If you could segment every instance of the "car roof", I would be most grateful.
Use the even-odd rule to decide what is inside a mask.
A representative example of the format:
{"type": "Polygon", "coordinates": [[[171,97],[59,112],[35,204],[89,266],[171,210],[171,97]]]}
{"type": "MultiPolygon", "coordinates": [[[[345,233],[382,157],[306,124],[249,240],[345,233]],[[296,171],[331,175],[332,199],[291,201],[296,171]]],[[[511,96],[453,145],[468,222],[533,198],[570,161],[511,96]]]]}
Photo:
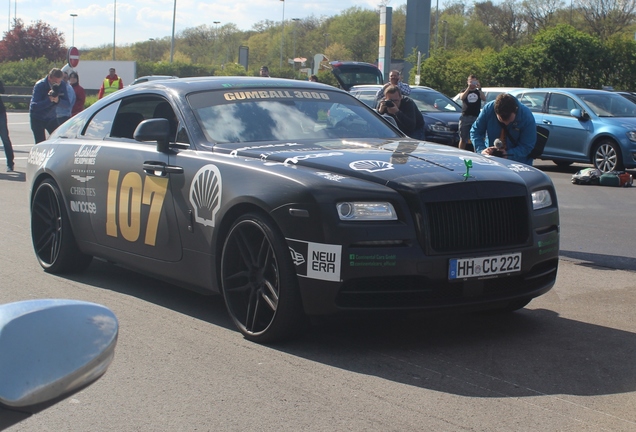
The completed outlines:
{"type": "MultiPolygon", "coordinates": [[[[351,87],[350,91],[359,90],[372,90],[376,91],[379,89],[384,87],[384,85],[357,85],[351,87]]],[[[430,87],[424,86],[410,86],[411,90],[429,90],[441,93],[441,92],[430,87]]]]}
{"type": "Polygon", "coordinates": [[[617,93],[612,91],[606,90],[597,89],[577,88],[566,88],[550,87],[548,88],[534,88],[522,89],[526,92],[532,91],[534,92],[538,91],[553,92],[568,92],[575,95],[582,94],[590,94],[594,93],[599,94],[608,94],[617,93]]]}
{"type": "Polygon", "coordinates": [[[221,89],[230,90],[239,90],[243,88],[262,88],[270,90],[277,88],[283,90],[286,88],[303,88],[317,90],[343,91],[335,87],[328,85],[309,81],[264,77],[248,77],[225,76],[221,77],[197,77],[181,78],[165,80],[154,80],[143,83],[143,86],[133,86],[136,88],[127,88],[126,91],[146,91],[149,89],[169,89],[178,93],[184,94],[201,91],[221,89]]]}

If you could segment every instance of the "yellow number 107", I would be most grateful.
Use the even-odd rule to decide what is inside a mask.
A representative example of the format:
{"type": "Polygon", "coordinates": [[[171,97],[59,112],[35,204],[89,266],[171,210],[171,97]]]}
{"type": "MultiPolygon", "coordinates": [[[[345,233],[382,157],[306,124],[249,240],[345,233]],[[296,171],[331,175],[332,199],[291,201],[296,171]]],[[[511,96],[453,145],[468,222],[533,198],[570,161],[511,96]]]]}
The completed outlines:
{"type": "Polygon", "coordinates": [[[135,172],[128,172],[119,184],[120,170],[110,170],[108,180],[106,232],[109,236],[118,237],[118,231],[124,239],[130,242],[134,242],[138,240],[141,230],[141,204],[150,206],[145,234],[144,244],[155,246],[159,222],[168,184],[168,178],[146,176],[143,181],[140,175],[135,172]]]}

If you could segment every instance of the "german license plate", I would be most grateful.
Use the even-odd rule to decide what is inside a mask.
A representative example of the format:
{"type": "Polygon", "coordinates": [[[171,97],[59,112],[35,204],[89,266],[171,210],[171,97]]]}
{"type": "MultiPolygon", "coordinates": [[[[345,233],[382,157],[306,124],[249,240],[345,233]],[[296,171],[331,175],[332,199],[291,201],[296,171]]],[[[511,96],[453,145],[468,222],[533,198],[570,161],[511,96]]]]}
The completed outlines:
{"type": "Polygon", "coordinates": [[[449,280],[480,277],[487,277],[496,275],[512,273],[521,271],[521,265],[522,253],[515,253],[511,254],[499,255],[471,258],[451,259],[449,263],[449,280]]]}

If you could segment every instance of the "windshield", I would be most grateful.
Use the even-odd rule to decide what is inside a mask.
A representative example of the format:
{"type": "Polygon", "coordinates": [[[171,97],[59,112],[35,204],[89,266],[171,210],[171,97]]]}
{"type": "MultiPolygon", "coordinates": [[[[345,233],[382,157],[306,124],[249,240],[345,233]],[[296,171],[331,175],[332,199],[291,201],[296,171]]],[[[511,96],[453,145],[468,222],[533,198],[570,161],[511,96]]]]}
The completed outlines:
{"type": "Polygon", "coordinates": [[[271,141],[294,141],[306,139],[345,138],[393,138],[400,137],[399,133],[350,94],[338,92],[324,91],[314,91],[287,88],[283,89],[244,89],[218,90],[192,94],[187,98],[204,133],[209,141],[217,143],[229,143],[271,141]]]}
{"type": "Polygon", "coordinates": [[[414,100],[415,103],[420,111],[429,112],[450,112],[459,113],[462,109],[448,97],[440,93],[433,91],[419,91],[413,88],[408,97],[414,100]]]}
{"type": "Polygon", "coordinates": [[[580,97],[587,105],[593,113],[600,117],[636,117],[636,104],[621,96],[613,93],[609,93],[607,94],[600,94],[580,95],[580,97]]]}

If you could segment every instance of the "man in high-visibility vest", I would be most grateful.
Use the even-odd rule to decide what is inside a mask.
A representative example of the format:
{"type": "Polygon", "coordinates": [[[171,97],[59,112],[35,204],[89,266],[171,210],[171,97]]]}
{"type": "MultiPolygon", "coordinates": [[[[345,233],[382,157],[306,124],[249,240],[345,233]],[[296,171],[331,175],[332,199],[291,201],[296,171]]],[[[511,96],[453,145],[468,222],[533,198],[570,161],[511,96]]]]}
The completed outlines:
{"type": "Polygon", "coordinates": [[[123,88],[123,82],[121,78],[117,76],[115,68],[109,68],[109,74],[104,80],[98,94],[98,99],[99,99],[112,93],[123,88]]]}

